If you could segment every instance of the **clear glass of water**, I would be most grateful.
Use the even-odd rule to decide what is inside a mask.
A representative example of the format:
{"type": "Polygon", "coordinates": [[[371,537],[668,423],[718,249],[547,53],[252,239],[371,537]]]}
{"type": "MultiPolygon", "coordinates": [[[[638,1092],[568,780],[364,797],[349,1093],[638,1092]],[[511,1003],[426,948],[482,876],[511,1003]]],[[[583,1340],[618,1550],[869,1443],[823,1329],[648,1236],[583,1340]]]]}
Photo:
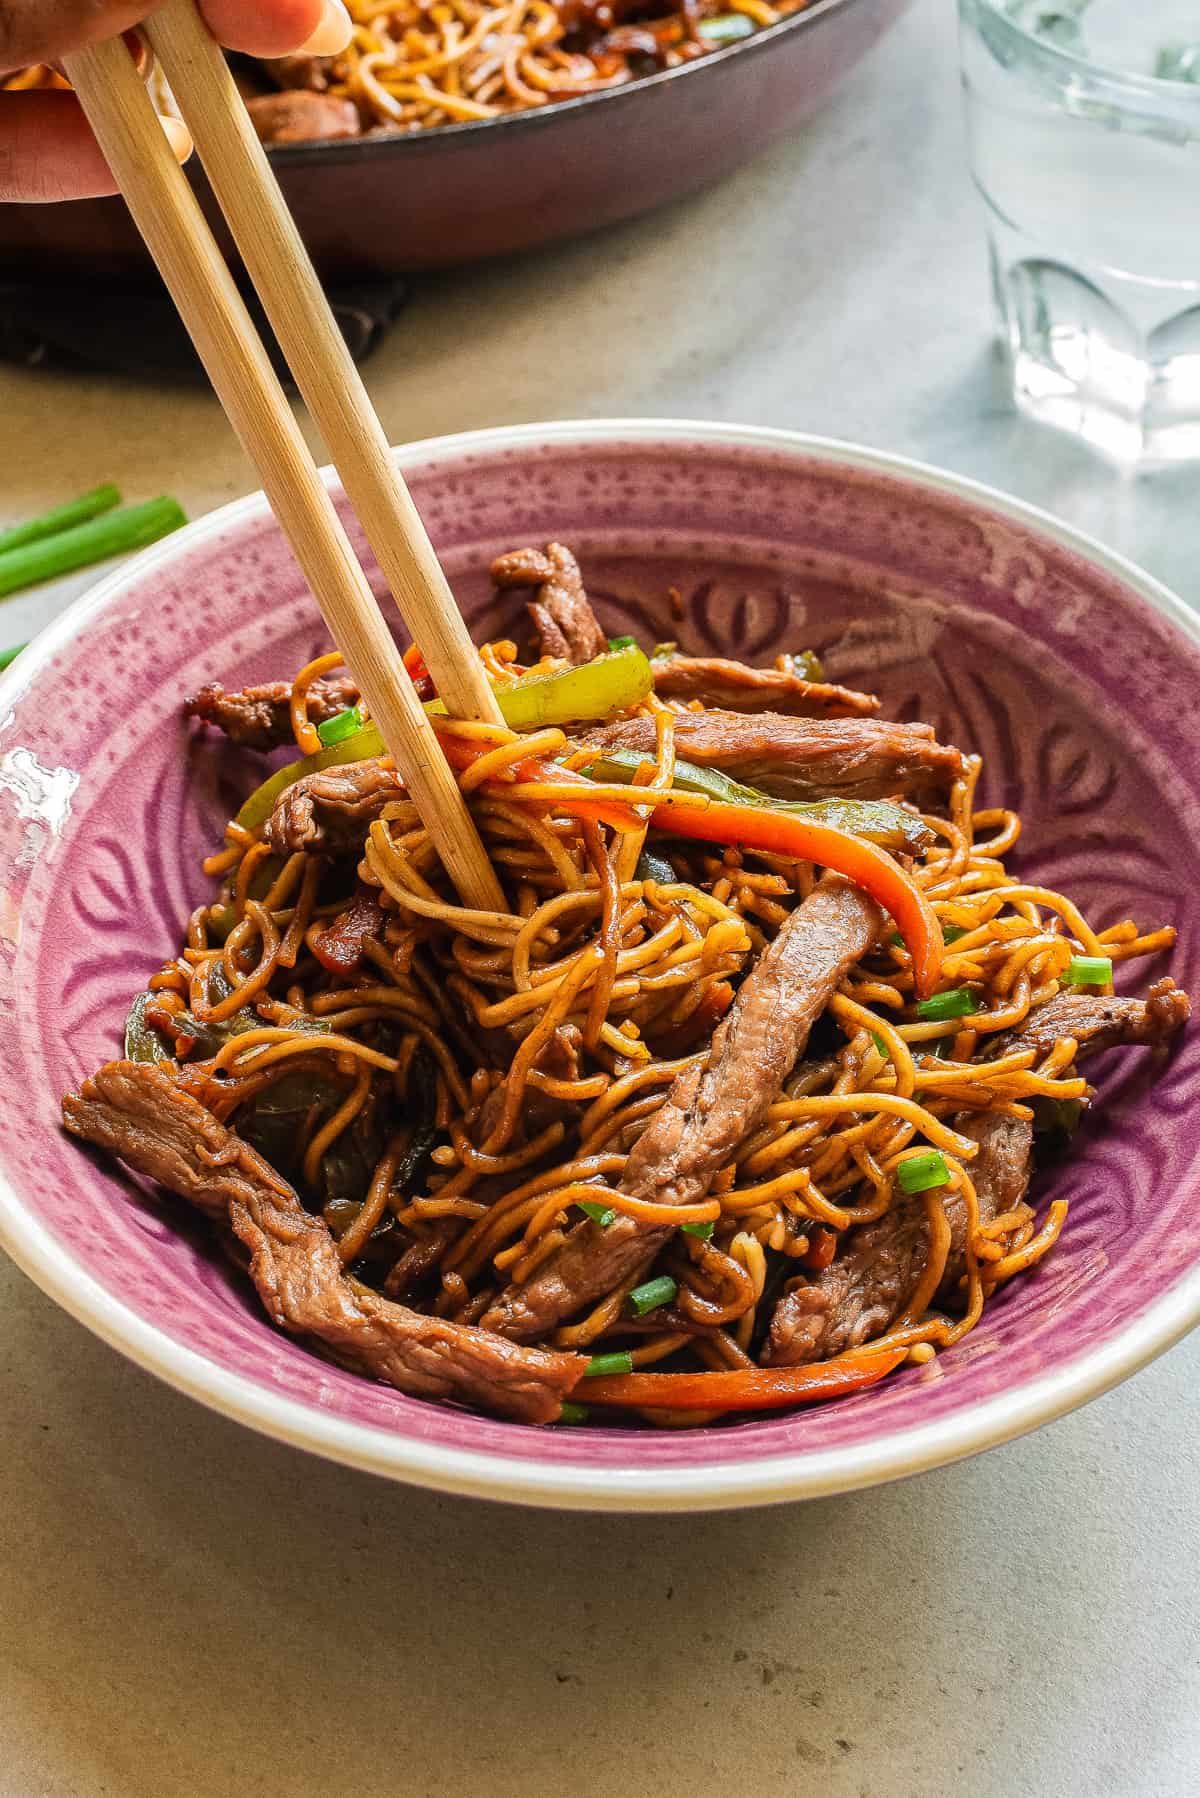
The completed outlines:
{"type": "Polygon", "coordinates": [[[1200,458],[1200,0],[959,0],[963,75],[973,176],[986,205],[996,305],[1011,364],[1014,399],[1023,413],[1084,438],[1119,464],[1140,467],[1200,458]]]}

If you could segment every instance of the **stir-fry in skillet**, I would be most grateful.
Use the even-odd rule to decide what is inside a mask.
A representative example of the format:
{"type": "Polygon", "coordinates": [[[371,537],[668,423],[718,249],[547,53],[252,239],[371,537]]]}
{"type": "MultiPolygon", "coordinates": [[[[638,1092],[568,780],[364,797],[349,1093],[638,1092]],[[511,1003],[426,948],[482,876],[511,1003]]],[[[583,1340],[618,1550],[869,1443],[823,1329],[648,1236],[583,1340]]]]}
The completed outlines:
{"type": "Polygon", "coordinates": [[[767,670],[604,638],[569,550],[554,544],[501,556],[492,569],[498,587],[527,590],[541,659],[525,668],[507,640],[481,649],[510,728],[453,721],[440,710],[417,651],[406,656],[502,880],[507,911],[463,909],[338,657],[326,655],[289,680],[232,692],[207,686],[188,710],[241,745],[269,752],[295,739],[304,758],[276,771],[250,796],[205,868],[222,889],[190,916],[186,941],[132,1005],[124,1053],[64,1100],[65,1124],[206,1212],[251,1277],[272,1320],[344,1365],[418,1396],[452,1400],[534,1424],[590,1415],[692,1422],[849,1392],[963,1337],[999,1286],[1039,1261],[1063,1227],[1063,1201],[1038,1220],[1027,1197],[1039,1127],[1071,1127],[1090,1098],[1082,1063],[1111,1046],[1166,1044],[1188,1017],[1188,999],[1164,977],[1142,998],[1113,996],[1112,964],[1169,948],[1174,932],[1123,922],[1096,933],[1071,900],[1005,870],[1020,824],[1012,812],[975,807],[980,764],[921,725],[881,720],[874,697],[827,683],[813,657],[784,657],[767,670]]]}
{"type": "MultiPolygon", "coordinates": [[[[619,86],[704,57],[804,9],[806,0],[595,0],[345,0],[356,27],[352,45],[339,57],[295,55],[264,63],[238,59],[238,74],[259,134],[268,143],[291,143],[401,133],[486,120],[619,86]]],[[[45,67],[10,76],[8,86],[60,85],[63,79],[45,67]]]]}

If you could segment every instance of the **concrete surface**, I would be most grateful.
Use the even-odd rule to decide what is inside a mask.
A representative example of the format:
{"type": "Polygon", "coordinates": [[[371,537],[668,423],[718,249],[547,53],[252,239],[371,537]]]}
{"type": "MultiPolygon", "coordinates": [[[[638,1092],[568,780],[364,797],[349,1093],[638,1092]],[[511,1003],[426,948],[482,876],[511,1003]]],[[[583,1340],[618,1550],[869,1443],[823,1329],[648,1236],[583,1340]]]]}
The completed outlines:
{"type": "MultiPolygon", "coordinates": [[[[839,1798],[1091,1798],[1189,1798],[1200,1789],[1200,1498],[1195,1431],[1198,1339],[1084,1412],[983,1459],[900,1486],[800,1508],[688,1519],[587,1519],[496,1508],[392,1488],[267,1443],[179,1398],[87,1336],[6,1264],[0,1277],[0,1798],[461,1798],[626,1798],[637,1792],[839,1798]]],[[[551,415],[674,414],[810,428],[901,450],[1009,488],[1097,533],[1196,599],[1196,473],[1126,483],[1070,444],[1040,435],[1014,418],[993,376],[981,224],[965,171],[949,0],[919,0],[915,11],[804,136],[713,193],[639,224],[527,262],[424,282],[369,376],[392,438],[551,415]]],[[[193,515],[255,484],[209,398],[119,382],[0,370],[0,518],[27,515],[107,477],[138,498],[174,490],[193,515]]],[[[5,604],[0,639],[19,641],[86,582],[82,579],[5,604]]]]}

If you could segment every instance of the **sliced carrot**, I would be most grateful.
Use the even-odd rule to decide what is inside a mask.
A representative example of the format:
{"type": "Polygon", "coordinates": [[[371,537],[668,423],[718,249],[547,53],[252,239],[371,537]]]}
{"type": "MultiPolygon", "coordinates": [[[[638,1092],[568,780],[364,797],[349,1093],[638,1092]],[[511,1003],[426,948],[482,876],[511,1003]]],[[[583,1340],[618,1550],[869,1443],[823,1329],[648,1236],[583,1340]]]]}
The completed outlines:
{"type": "MultiPolygon", "coordinates": [[[[878,846],[826,824],[760,807],[745,807],[672,790],[667,827],[672,835],[765,851],[792,859],[810,861],[841,875],[870,895],[892,917],[912,959],[917,996],[924,997],[933,991],[939,978],[944,945],[940,926],[925,895],[892,857],[878,846]]],[[[586,786],[586,776],[547,761],[532,758],[515,769],[517,781],[586,786]]],[[[572,799],[569,809],[626,830],[639,823],[632,810],[606,800],[594,803],[572,799]]],[[[663,797],[646,789],[645,802],[653,806],[663,803],[663,797]]]]}
{"type": "Polygon", "coordinates": [[[769,1410],[834,1398],[875,1383],[899,1365],[907,1355],[906,1347],[848,1360],[837,1360],[790,1368],[771,1368],[689,1373],[635,1373],[583,1379],[576,1390],[589,1403],[693,1411],[769,1410]]]}

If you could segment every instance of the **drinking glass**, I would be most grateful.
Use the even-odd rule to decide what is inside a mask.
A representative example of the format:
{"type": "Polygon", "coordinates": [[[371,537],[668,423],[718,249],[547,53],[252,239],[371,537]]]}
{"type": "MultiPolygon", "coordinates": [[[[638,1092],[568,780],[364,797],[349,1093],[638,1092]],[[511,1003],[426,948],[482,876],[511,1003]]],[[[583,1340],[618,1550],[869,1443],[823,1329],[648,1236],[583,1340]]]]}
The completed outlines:
{"type": "Polygon", "coordinates": [[[972,172],[986,207],[995,299],[1017,407],[1032,417],[1073,433],[1122,464],[1140,467],[1200,457],[1200,0],[959,0],[962,65],[972,172]]]}

